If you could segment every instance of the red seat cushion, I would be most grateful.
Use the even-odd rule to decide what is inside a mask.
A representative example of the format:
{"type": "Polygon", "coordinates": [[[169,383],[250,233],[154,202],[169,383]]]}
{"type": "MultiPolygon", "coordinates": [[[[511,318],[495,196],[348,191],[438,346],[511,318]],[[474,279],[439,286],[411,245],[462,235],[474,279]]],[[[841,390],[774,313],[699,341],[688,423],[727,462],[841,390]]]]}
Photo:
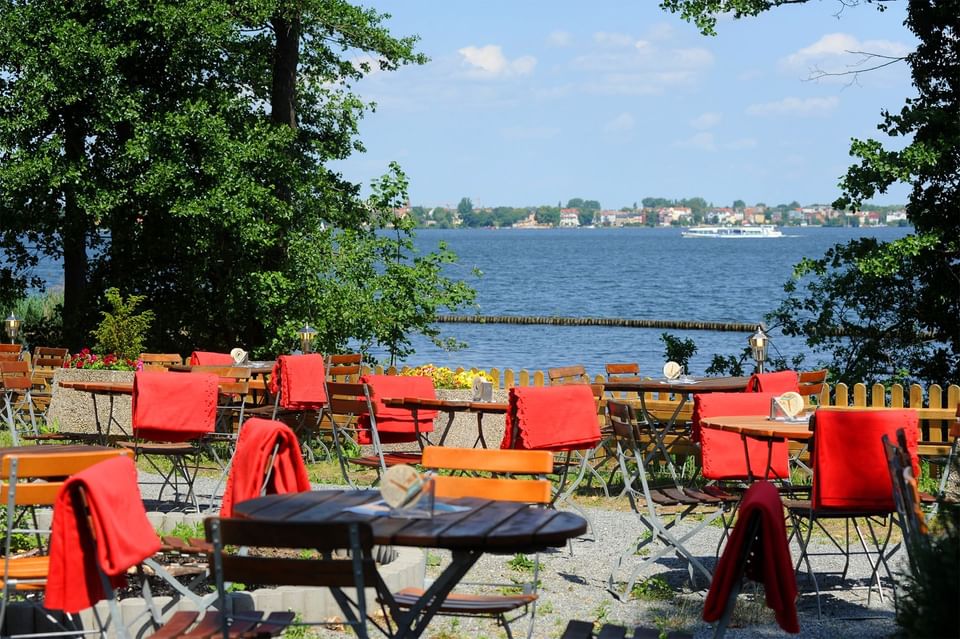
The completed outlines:
{"type": "Polygon", "coordinates": [[[748,381],[745,391],[749,392],[782,393],[799,391],[799,375],[796,371],[786,370],[782,371],[769,373],[760,373],[752,375],[748,381]]]}
{"type": "Polygon", "coordinates": [[[771,445],[766,441],[748,437],[744,438],[736,433],[700,428],[700,421],[707,417],[746,415],[768,415],[773,393],[705,393],[694,395],[694,406],[692,420],[692,438],[701,443],[702,471],[705,478],[713,480],[734,480],[752,478],[789,478],[788,442],[775,442],[771,445]],[[750,466],[749,473],[747,466],[747,453],[750,466]],[[747,448],[745,453],[744,445],[745,440],[747,448]]]}

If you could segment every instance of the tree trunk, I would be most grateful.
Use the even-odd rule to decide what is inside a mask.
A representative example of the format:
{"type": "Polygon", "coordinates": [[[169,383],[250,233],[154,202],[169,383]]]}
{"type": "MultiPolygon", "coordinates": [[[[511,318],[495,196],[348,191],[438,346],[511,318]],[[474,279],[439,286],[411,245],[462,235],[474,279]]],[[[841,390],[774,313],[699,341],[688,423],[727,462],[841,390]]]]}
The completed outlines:
{"type": "MultiPolygon", "coordinates": [[[[85,211],[81,210],[78,203],[77,186],[73,184],[66,187],[64,191],[64,218],[62,228],[64,275],[63,328],[66,345],[73,353],[86,345],[89,329],[85,321],[87,314],[87,287],[88,265],[86,250],[89,223],[85,211]]],[[[64,118],[65,145],[65,158],[71,167],[79,167],[84,159],[85,133],[70,111],[64,118]]]]}
{"type": "Polygon", "coordinates": [[[298,127],[295,103],[297,71],[299,60],[299,45],[301,26],[299,14],[287,16],[274,16],[271,21],[276,37],[276,46],[272,77],[271,110],[271,118],[274,123],[286,125],[294,129],[298,127]]]}

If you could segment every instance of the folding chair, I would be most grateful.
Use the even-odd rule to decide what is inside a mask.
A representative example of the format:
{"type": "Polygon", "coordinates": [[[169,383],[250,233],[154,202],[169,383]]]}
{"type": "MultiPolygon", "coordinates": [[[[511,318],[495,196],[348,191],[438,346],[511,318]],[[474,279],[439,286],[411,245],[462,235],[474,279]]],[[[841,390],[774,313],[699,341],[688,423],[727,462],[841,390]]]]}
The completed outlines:
{"type": "Polygon", "coordinates": [[[755,392],[774,393],[778,394],[790,391],[799,392],[799,375],[794,371],[786,370],[769,373],[759,373],[751,375],[745,388],[745,392],[755,392]]]}
{"type": "Polygon", "coordinates": [[[23,349],[20,344],[6,344],[0,343],[0,361],[18,361],[22,359],[23,349]]]}
{"type": "Polygon", "coordinates": [[[34,387],[33,397],[34,403],[42,420],[46,421],[46,416],[52,396],[52,383],[55,372],[64,367],[68,357],[68,349],[57,347],[35,347],[31,359],[31,376],[34,387]]]}
{"type": "Polygon", "coordinates": [[[549,387],[514,387],[509,390],[509,410],[501,449],[546,450],[562,455],[562,459],[555,461],[555,468],[559,467],[558,480],[552,504],[555,508],[566,501],[587,520],[592,531],[594,528],[588,514],[569,498],[578,487],[590,466],[591,453],[602,440],[598,416],[598,394],[602,392],[602,387],[595,387],[585,384],[569,384],[549,387]],[[577,476],[569,482],[571,470],[576,465],[577,476]],[[580,462],[572,461],[575,453],[579,456],[580,462]]]}
{"type": "MultiPolygon", "coordinates": [[[[115,449],[92,450],[81,445],[56,449],[49,447],[30,447],[16,454],[4,454],[0,463],[0,487],[5,508],[2,589],[2,601],[0,605],[0,629],[4,624],[10,600],[14,597],[36,605],[39,609],[43,604],[42,597],[46,588],[50,565],[49,543],[50,529],[40,528],[36,509],[53,507],[66,477],[104,461],[122,456],[129,456],[129,452],[115,449]],[[33,536],[37,545],[37,554],[20,554],[15,544],[24,535],[33,536]]],[[[53,633],[77,629],[77,621],[69,615],[65,617],[43,612],[42,617],[53,633]]],[[[4,635],[9,636],[11,631],[4,628],[4,635]]]]}
{"type": "Polygon", "coordinates": [[[257,418],[250,418],[241,431],[233,458],[220,512],[220,517],[232,517],[234,503],[266,494],[283,494],[310,490],[310,482],[296,435],[285,423],[257,418]]]}
{"type": "Polygon", "coordinates": [[[415,421],[410,412],[395,409],[387,410],[376,399],[370,383],[377,384],[380,388],[395,387],[400,396],[431,393],[435,396],[431,381],[426,377],[372,376],[363,376],[360,383],[338,382],[327,381],[328,409],[334,434],[333,441],[344,479],[351,487],[355,486],[348,472],[348,464],[376,469],[378,482],[382,473],[390,466],[401,464],[420,464],[423,442],[420,433],[432,430],[435,411],[420,411],[415,421]],[[341,443],[351,439],[362,445],[372,445],[372,454],[349,456],[341,443]],[[418,443],[415,450],[384,450],[384,444],[418,443]],[[385,433],[381,429],[381,417],[389,428],[385,433]]]}
{"type": "MultiPolygon", "coordinates": [[[[513,501],[543,506],[551,503],[551,483],[544,477],[553,471],[553,455],[547,451],[493,450],[429,446],[424,449],[422,463],[425,469],[466,472],[471,475],[433,475],[435,497],[451,499],[463,497],[473,497],[513,501]],[[476,473],[490,473],[494,476],[477,476],[476,473]],[[514,475],[533,476],[519,479],[514,475]]],[[[539,555],[536,556],[531,580],[522,584],[522,592],[517,594],[451,593],[440,605],[438,614],[457,616],[493,616],[502,625],[508,638],[512,638],[511,624],[529,614],[528,638],[532,636],[538,594],[539,555]]],[[[424,589],[406,588],[394,594],[394,599],[400,608],[409,608],[415,605],[424,594],[424,589]]],[[[473,584],[461,581],[461,585],[485,586],[486,590],[506,587],[515,588],[517,584],[473,584]]]]}
{"type": "Polygon", "coordinates": [[[820,397],[826,387],[826,381],[829,371],[826,369],[811,371],[801,371],[798,375],[798,387],[797,392],[806,399],[807,406],[811,406],[819,404],[820,397]]]}
{"type": "Polygon", "coordinates": [[[636,380],[640,378],[639,365],[634,361],[629,363],[605,363],[605,369],[607,380],[636,380]]]}
{"type": "Polygon", "coordinates": [[[820,612],[820,588],[810,561],[809,543],[815,525],[825,534],[838,551],[817,553],[821,555],[844,555],[845,561],[840,579],[846,579],[851,554],[862,554],[866,556],[871,569],[868,604],[875,584],[882,602],[883,596],[879,573],[881,564],[891,579],[887,550],[892,530],[893,516],[896,511],[882,436],[895,437],[897,429],[903,429],[914,477],[920,472],[917,454],[918,420],[917,411],[889,409],[847,411],[821,408],[816,411],[813,424],[814,435],[812,496],[810,501],[788,501],[787,505],[801,546],[801,555],[796,564],[797,569],[805,562],[817,595],[818,616],[820,612]],[[846,523],[844,546],[821,522],[826,519],[844,519],[846,523]],[[876,553],[876,561],[868,548],[858,521],[865,522],[876,553]],[[852,523],[863,552],[852,553],[850,547],[850,529],[852,523]],[[883,541],[879,542],[873,523],[879,519],[887,529],[883,541]],[[806,536],[802,533],[806,521],[806,536]]]}
{"type": "Polygon", "coordinates": [[[669,454],[658,446],[658,441],[652,427],[640,418],[633,404],[615,400],[608,400],[607,407],[616,442],[620,472],[624,479],[625,490],[632,508],[639,518],[644,533],[612,562],[608,583],[608,590],[622,599],[626,599],[632,590],[642,569],[670,553],[676,552],[686,560],[691,583],[695,583],[694,568],[710,580],[711,575],[701,561],[686,548],[685,544],[715,520],[725,515],[725,510],[733,504],[736,498],[732,495],[716,496],[691,488],[682,486],[669,454]],[[697,511],[704,516],[693,528],[681,533],[677,527],[684,519],[697,511]],[[622,568],[631,565],[624,587],[618,590],[617,584],[622,568]],[[656,479],[650,475],[651,470],[665,467],[670,477],[656,479]],[[652,553],[647,547],[659,543],[663,546],[652,553]]]}
{"type": "Polygon", "coordinates": [[[314,428],[319,419],[320,412],[326,404],[325,375],[326,377],[324,357],[319,354],[305,354],[303,355],[282,355],[276,360],[267,386],[270,398],[268,405],[251,409],[249,414],[274,420],[281,420],[290,425],[300,438],[306,455],[312,462],[314,454],[310,444],[314,434],[314,428]]]}
{"type": "MultiPolygon", "coordinates": [[[[398,611],[391,594],[378,572],[373,553],[373,536],[368,523],[333,523],[323,524],[280,521],[233,519],[212,517],[205,520],[207,540],[212,543],[214,575],[219,598],[216,613],[208,613],[199,625],[221,630],[223,638],[238,636],[243,624],[260,622],[263,613],[235,610],[227,588],[229,582],[252,583],[268,585],[328,586],[344,614],[345,620],[294,621],[293,613],[273,613],[266,623],[276,625],[278,631],[291,624],[320,625],[349,625],[361,639],[368,638],[367,623],[371,624],[388,637],[392,636],[391,621],[398,611]],[[381,602],[382,621],[367,611],[365,588],[373,588],[381,602]],[[237,551],[241,547],[249,550],[245,555],[237,551]],[[348,595],[348,588],[355,589],[352,596],[348,595]],[[347,557],[337,551],[348,551],[347,557]]],[[[264,629],[256,629],[257,636],[264,633],[264,629]]]]}
{"type": "Polygon", "coordinates": [[[746,492],[740,505],[738,520],[728,543],[717,565],[704,605],[703,620],[710,622],[717,621],[714,634],[715,639],[719,639],[724,636],[745,576],[764,585],[767,606],[774,610],[777,621],[783,630],[790,633],[800,632],[796,608],[797,591],[784,521],[784,509],[777,489],[770,483],[761,481],[753,484],[746,492]]]}
{"type": "Polygon", "coordinates": [[[946,491],[948,484],[949,478],[954,469],[960,459],[957,454],[960,447],[960,405],[957,406],[957,418],[949,425],[949,435],[952,441],[942,472],[937,494],[937,504],[946,497],[946,491]]]}
{"type": "Polygon", "coordinates": [[[183,480],[187,488],[187,496],[199,513],[200,507],[194,488],[194,481],[199,468],[200,441],[215,430],[218,390],[218,377],[206,374],[181,374],[151,371],[137,371],[134,380],[132,407],[132,427],[135,440],[118,442],[120,446],[133,450],[136,458],[144,457],[162,478],[157,499],[161,501],[166,485],[172,486],[175,492],[175,501],[179,501],[179,480],[183,480]],[[154,458],[165,458],[172,464],[169,472],[158,466],[154,458]]]}
{"type": "Polygon", "coordinates": [[[33,386],[29,362],[17,360],[15,361],[0,361],[0,389],[3,393],[3,417],[9,430],[14,446],[19,446],[21,435],[32,436],[39,436],[33,394],[33,386]]]}
{"type": "MultiPolygon", "coordinates": [[[[330,391],[326,387],[327,382],[337,382],[358,383],[363,372],[363,356],[359,353],[342,353],[328,355],[325,364],[325,392],[328,397],[330,391]]],[[[323,446],[328,459],[335,453],[336,447],[333,443],[334,434],[347,438],[339,443],[341,448],[348,447],[352,450],[360,446],[354,439],[350,438],[349,431],[342,429],[338,431],[334,431],[332,423],[333,418],[328,404],[324,404],[318,414],[316,428],[319,443],[323,446]],[[329,447],[323,443],[322,439],[325,434],[331,442],[329,447]]]]}
{"type": "Polygon", "coordinates": [[[572,365],[570,366],[548,368],[548,378],[550,385],[555,385],[570,384],[574,383],[579,384],[590,384],[590,379],[583,365],[572,365]]]}
{"type": "Polygon", "coordinates": [[[229,353],[199,351],[193,351],[189,359],[190,366],[204,365],[221,366],[230,366],[236,363],[233,358],[229,353]]]}
{"type": "Polygon", "coordinates": [[[921,501],[917,481],[914,474],[905,429],[897,429],[895,441],[886,434],[882,436],[891,482],[895,507],[898,514],[898,520],[911,569],[916,574],[915,554],[919,545],[926,544],[929,531],[921,506],[921,501]]]}

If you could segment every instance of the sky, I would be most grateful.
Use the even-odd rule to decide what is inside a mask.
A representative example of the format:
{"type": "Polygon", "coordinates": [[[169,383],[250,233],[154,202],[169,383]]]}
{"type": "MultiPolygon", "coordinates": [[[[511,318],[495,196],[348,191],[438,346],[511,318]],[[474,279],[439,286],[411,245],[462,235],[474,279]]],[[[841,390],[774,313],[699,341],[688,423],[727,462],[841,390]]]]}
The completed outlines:
{"type": "MultiPolygon", "coordinates": [[[[361,121],[360,137],[367,150],[335,165],[348,179],[365,184],[386,172],[389,161],[398,161],[410,180],[409,196],[413,205],[454,207],[465,196],[476,206],[527,206],[565,204],[571,198],[598,200],[606,210],[629,206],[645,197],[683,198],[699,196],[720,207],[739,199],[749,204],[830,203],[839,195],[838,182],[850,163],[850,138],[872,138],[903,146],[877,130],[883,108],[897,112],[914,92],[905,62],[854,76],[811,78],[816,71],[841,72],[874,65],[857,51],[898,57],[912,51],[917,41],[904,25],[905,3],[892,3],[883,14],[870,6],[842,8],[838,0],[813,0],[805,5],[781,7],[759,17],[737,20],[721,16],[715,37],[701,36],[694,26],[659,9],[656,0],[581,2],[562,0],[490,0],[479,1],[377,0],[361,4],[392,15],[386,23],[395,36],[419,35],[418,49],[430,58],[428,64],[366,75],[352,89],[378,106],[361,121]]],[[[908,188],[898,185],[872,201],[881,204],[906,203],[908,188]]]]}

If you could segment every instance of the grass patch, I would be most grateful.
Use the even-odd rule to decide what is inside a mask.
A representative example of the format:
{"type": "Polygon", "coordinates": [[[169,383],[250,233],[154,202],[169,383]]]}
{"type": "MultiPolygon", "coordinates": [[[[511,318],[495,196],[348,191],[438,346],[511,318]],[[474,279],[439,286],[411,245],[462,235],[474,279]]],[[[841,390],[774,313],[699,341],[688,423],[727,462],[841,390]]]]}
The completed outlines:
{"type": "Polygon", "coordinates": [[[650,601],[662,601],[674,599],[674,592],[670,585],[662,578],[658,576],[653,576],[635,584],[631,590],[631,597],[634,599],[650,601]]]}

